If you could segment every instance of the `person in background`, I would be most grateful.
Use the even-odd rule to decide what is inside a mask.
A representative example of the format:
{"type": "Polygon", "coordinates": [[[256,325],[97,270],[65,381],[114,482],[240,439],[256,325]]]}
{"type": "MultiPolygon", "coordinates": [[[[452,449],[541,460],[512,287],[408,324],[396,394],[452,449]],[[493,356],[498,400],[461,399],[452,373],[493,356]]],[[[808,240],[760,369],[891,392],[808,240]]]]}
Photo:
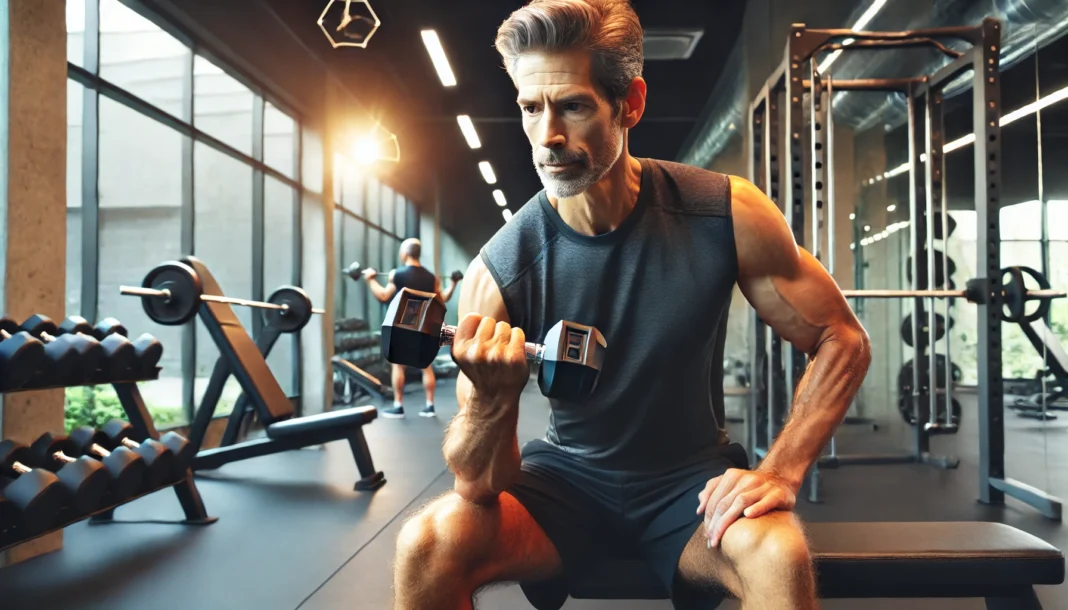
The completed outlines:
{"type": "MultiPolygon", "coordinates": [[[[399,252],[400,266],[389,273],[387,285],[383,286],[376,279],[378,272],[372,268],[365,269],[362,274],[375,298],[383,303],[387,303],[403,288],[438,294],[445,303],[449,301],[457,285],[458,281],[453,281],[448,288],[444,290],[441,279],[420,265],[421,243],[419,239],[409,238],[401,243],[399,252]]],[[[394,395],[393,406],[378,410],[381,415],[388,418],[404,418],[403,393],[406,380],[404,366],[392,364],[391,378],[394,395]]],[[[435,417],[434,396],[436,380],[432,367],[428,367],[422,371],[423,384],[426,395],[426,406],[418,413],[422,417],[435,417]]]]}

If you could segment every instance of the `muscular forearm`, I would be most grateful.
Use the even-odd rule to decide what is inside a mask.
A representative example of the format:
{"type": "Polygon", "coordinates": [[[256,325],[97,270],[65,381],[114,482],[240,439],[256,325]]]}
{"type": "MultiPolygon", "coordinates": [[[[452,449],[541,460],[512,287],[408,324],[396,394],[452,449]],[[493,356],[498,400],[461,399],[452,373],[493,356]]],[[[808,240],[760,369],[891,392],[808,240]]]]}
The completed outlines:
{"type": "Polygon", "coordinates": [[[451,298],[456,287],[456,283],[452,283],[448,289],[443,290],[440,294],[442,301],[447,303],[451,298]]]}
{"type": "Polygon", "coordinates": [[[519,470],[520,456],[516,432],[518,413],[518,399],[483,398],[472,392],[468,394],[465,408],[450,422],[446,434],[443,451],[446,464],[456,477],[456,492],[472,502],[484,503],[493,501],[512,481],[519,470]]]}
{"type": "Polygon", "coordinates": [[[795,491],[799,490],[806,474],[843,419],[866,374],[871,358],[868,337],[862,329],[849,328],[839,331],[820,343],[796,390],[789,419],[758,469],[773,472],[791,484],[795,491]]]}

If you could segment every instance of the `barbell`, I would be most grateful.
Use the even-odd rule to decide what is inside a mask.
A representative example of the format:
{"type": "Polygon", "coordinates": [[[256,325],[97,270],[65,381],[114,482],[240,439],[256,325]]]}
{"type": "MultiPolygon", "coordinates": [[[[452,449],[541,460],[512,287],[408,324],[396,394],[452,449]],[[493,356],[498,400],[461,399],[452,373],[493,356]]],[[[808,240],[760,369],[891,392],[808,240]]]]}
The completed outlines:
{"type": "Polygon", "coordinates": [[[292,332],[303,327],[313,314],[324,314],[324,310],[312,307],[310,299],[302,289],[292,286],[284,286],[278,289],[265,301],[260,301],[215,295],[204,294],[200,279],[192,268],[182,262],[173,261],[163,263],[150,271],[145,277],[141,287],[120,285],[120,294],[141,297],[144,310],[151,320],[163,325],[181,325],[194,318],[201,302],[213,302],[267,310],[267,322],[283,332],[292,332]]]}
{"type": "MultiPolygon", "coordinates": [[[[1068,292],[1060,290],[1053,290],[1044,275],[1029,267],[1015,266],[1002,269],[1002,295],[1004,308],[1002,312],[1002,320],[1009,322],[1019,322],[1026,323],[1045,317],[1052,299],[1068,297],[1068,292]],[[1031,278],[1038,286],[1038,290],[1029,290],[1025,285],[1024,276],[1031,278]],[[1027,301],[1036,301],[1040,303],[1035,312],[1026,313],[1027,301]]],[[[871,290],[861,289],[840,291],[846,298],[879,299],[934,298],[962,298],[972,303],[985,304],[989,302],[990,290],[986,288],[989,281],[977,278],[968,281],[966,290],[871,290]]]]}

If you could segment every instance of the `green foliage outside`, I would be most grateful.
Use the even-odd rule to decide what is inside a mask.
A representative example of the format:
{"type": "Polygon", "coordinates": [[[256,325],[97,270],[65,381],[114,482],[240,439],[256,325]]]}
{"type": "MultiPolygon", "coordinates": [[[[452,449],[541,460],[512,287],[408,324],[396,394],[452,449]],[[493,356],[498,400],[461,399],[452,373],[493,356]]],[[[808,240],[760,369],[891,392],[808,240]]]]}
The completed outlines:
{"type": "MultiPolygon", "coordinates": [[[[72,387],[65,390],[65,425],[67,432],[79,426],[101,427],[112,419],[128,419],[112,386],[72,387]]],[[[161,407],[150,404],[145,404],[153,419],[154,425],[158,428],[167,428],[183,421],[184,413],[180,407],[161,407]]]]}

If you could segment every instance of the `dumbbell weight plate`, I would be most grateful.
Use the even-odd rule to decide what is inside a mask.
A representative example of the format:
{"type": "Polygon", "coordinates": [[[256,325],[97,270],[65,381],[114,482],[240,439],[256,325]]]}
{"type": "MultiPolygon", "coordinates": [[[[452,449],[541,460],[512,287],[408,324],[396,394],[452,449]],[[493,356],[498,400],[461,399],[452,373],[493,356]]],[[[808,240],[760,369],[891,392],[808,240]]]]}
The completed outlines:
{"type": "Polygon", "coordinates": [[[571,400],[581,400],[590,395],[596,387],[606,348],[606,342],[602,334],[595,328],[566,321],[559,321],[546,334],[544,357],[540,366],[538,384],[544,396],[551,398],[565,398],[571,400]]]}
{"type": "Polygon", "coordinates": [[[155,322],[164,325],[182,325],[193,319],[197,313],[202,292],[202,287],[198,277],[193,269],[183,263],[173,261],[160,264],[146,275],[142,283],[143,287],[158,290],[169,290],[170,298],[154,297],[142,297],[142,305],[147,315],[155,322]]]}
{"type": "Polygon", "coordinates": [[[288,310],[264,309],[264,315],[267,323],[282,332],[289,333],[301,330],[311,320],[313,306],[306,292],[295,286],[283,286],[272,293],[268,299],[269,303],[288,306],[288,310]]]}
{"type": "Polygon", "coordinates": [[[36,534],[53,526],[67,499],[67,491],[63,488],[55,474],[42,469],[34,469],[27,473],[22,474],[2,488],[1,494],[18,508],[20,515],[17,520],[20,537],[36,534]]]}

